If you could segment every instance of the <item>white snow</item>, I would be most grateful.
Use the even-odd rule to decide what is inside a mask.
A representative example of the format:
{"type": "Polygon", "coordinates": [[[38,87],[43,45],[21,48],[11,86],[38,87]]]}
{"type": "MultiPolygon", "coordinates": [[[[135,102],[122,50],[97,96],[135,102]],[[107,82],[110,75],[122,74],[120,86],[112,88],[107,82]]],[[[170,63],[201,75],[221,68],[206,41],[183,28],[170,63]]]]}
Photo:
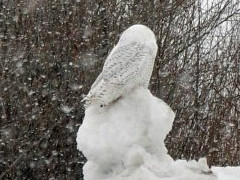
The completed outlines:
{"type": "Polygon", "coordinates": [[[107,107],[102,108],[92,105],[87,108],[85,112],[85,117],[83,123],[80,127],[77,136],[77,146],[79,150],[83,152],[88,161],[83,168],[84,180],[173,180],[236,180],[230,176],[220,169],[213,167],[213,174],[208,166],[205,157],[197,161],[193,161],[179,160],[175,161],[167,154],[167,150],[164,143],[166,136],[171,129],[175,115],[171,108],[166,103],[152,95],[149,90],[140,87],[124,97],[107,107]]]}
{"type": "Polygon", "coordinates": [[[73,108],[66,105],[62,105],[61,108],[61,109],[64,113],[69,114],[73,109],[73,108]]]}
{"type": "Polygon", "coordinates": [[[212,171],[217,175],[218,179],[219,180],[239,180],[240,178],[240,167],[212,167],[212,171]]]}

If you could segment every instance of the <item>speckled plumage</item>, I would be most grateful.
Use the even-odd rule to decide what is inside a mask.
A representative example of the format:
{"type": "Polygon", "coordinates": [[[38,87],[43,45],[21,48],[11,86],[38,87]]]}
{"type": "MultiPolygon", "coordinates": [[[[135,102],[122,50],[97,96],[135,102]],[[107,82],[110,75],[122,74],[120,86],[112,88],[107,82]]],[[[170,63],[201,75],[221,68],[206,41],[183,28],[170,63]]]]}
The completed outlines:
{"type": "Polygon", "coordinates": [[[119,41],[108,56],[104,64],[103,70],[93,84],[87,96],[85,97],[86,105],[95,104],[102,106],[106,106],[108,105],[122,96],[123,96],[138,86],[142,86],[148,89],[148,86],[152,72],[157,51],[157,46],[155,36],[153,32],[147,27],[143,25],[133,25],[123,32],[121,36],[119,41]]]}

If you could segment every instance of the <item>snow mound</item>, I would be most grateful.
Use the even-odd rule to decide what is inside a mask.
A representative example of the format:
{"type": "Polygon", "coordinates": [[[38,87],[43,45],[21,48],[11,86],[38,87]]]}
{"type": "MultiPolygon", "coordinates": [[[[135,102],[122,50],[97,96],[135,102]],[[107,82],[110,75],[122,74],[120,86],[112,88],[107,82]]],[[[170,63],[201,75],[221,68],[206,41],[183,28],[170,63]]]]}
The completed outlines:
{"type": "Polygon", "coordinates": [[[83,123],[79,129],[77,136],[77,146],[79,150],[83,152],[88,161],[84,166],[83,171],[85,180],[161,180],[203,180],[212,180],[217,178],[209,173],[209,168],[204,160],[198,162],[194,161],[188,162],[183,160],[175,161],[167,154],[167,150],[164,143],[164,140],[171,129],[175,115],[171,108],[166,103],[152,95],[149,90],[140,87],[136,89],[129,94],[107,107],[102,108],[95,106],[90,106],[86,109],[85,116],[83,123]]]}
{"type": "Polygon", "coordinates": [[[217,175],[218,179],[219,180],[239,180],[240,178],[240,167],[231,167],[227,166],[229,167],[212,167],[212,171],[217,175]]]}

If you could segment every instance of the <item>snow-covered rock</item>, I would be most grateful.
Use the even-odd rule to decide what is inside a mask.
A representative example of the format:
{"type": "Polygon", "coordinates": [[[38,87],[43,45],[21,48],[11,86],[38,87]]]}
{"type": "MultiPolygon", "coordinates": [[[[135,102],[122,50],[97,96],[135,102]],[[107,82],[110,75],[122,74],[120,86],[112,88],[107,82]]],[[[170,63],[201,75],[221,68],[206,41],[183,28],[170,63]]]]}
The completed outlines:
{"type": "Polygon", "coordinates": [[[84,166],[83,171],[85,180],[173,180],[213,180],[217,178],[212,175],[204,159],[198,162],[194,161],[189,162],[182,160],[175,161],[167,154],[167,150],[164,143],[164,140],[171,129],[175,115],[171,108],[166,103],[152,95],[149,90],[140,87],[136,89],[129,94],[107,107],[90,106],[86,109],[85,116],[83,123],[79,129],[77,136],[77,146],[79,150],[83,152],[88,161],[84,166]]]}

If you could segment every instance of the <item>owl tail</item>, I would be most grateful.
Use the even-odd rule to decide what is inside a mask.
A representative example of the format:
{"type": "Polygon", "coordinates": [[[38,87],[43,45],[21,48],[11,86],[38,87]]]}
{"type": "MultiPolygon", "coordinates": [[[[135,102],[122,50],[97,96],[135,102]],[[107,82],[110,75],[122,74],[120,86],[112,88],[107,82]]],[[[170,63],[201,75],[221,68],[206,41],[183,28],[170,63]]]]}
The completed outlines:
{"type": "Polygon", "coordinates": [[[103,93],[104,91],[104,87],[106,87],[106,84],[104,80],[102,80],[92,89],[91,89],[87,95],[81,102],[85,102],[85,107],[87,107],[92,104],[97,105],[101,107],[108,105],[107,99],[106,98],[107,96],[103,93]]]}
{"type": "Polygon", "coordinates": [[[114,101],[119,98],[120,94],[121,94],[120,91],[121,88],[118,87],[110,83],[103,80],[102,80],[92,89],[91,89],[87,96],[82,100],[85,102],[85,107],[93,104],[102,107],[107,106],[114,101]]]}

